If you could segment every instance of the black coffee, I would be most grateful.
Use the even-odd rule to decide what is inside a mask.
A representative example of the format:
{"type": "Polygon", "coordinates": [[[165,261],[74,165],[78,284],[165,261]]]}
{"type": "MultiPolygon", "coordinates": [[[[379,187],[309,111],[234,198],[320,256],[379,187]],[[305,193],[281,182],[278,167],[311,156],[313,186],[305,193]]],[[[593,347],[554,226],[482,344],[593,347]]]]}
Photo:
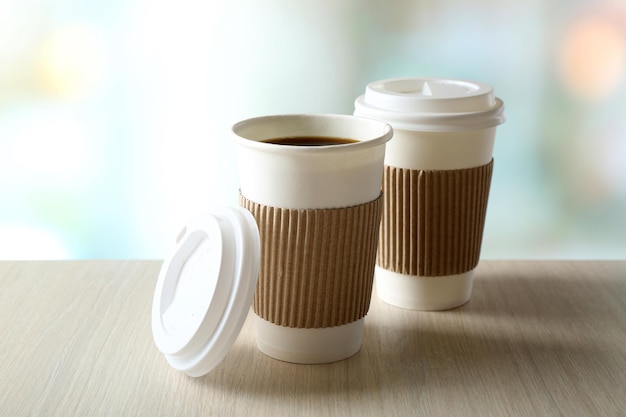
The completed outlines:
{"type": "Polygon", "coordinates": [[[263,142],[281,145],[302,146],[318,146],[339,145],[359,142],[358,140],[346,138],[334,137],[300,136],[293,137],[286,137],[267,139],[263,141],[263,142]]]}

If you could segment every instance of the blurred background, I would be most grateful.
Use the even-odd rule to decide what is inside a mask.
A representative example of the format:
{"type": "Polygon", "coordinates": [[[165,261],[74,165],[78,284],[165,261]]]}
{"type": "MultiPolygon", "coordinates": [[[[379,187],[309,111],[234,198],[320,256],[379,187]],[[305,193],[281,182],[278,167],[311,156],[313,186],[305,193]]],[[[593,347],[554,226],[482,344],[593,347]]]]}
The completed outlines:
{"type": "Polygon", "coordinates": [[[0,259],[163,258],[186,219],[213,205],[237,205],[237,176],[233,146],[229,139],[229,127],[240,119],[272,113],[318,112],[353,113],[353,102],[369,82],[390,77],[431,76],[462,78],[490,83],[506,106],[507,122],[497,129],[495,168],[482,251],[482,258],[626,258],[626,1],[589,0],[454,0],[450,1],[320,0],[313,2],[286,0],[181,1],[141,0],[0,0],[0,259]]]}

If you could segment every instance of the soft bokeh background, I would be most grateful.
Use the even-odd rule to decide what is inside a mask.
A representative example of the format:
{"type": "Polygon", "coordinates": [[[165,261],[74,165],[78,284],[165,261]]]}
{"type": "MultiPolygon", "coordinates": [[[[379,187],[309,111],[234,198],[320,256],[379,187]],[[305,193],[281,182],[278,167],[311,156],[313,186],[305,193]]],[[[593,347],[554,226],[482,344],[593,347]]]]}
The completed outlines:
{"type": "Polygon", "coordinates": [[[130,0],[0,0],[0,259],[163,258],[185,220],[209,206],[236,204],[237,184],[234,149],[229,140],[229,128],[236,120],[271,113],[314,112],[353,113],[353,99],[362,93],[367,83],[383,78],[413,76],[443,76],[489,82],[506,105],[507,122],[498,129],[495,156],[496,163],[482,253],[484,258],[626,258],[626,1],[587,0],[456,0],[452,1],[324,0],[313,1],[275,0],[192,1],[130,0]]]}

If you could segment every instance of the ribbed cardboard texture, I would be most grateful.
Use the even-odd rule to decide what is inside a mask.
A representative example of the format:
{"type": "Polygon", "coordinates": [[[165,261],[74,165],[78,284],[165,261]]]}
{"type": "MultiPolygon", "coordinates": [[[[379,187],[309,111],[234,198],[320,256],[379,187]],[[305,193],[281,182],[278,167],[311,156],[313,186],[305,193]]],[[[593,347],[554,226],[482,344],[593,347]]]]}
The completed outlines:
{"type": "Polygon", "coordinates": [[[369,309],[382,209],[382,196],[372,202],[347,208],[329,209],[296,210],[266,206],[249,200],[240,194],[240,205],[250,211],[256,219],[261,239],[261,259],[259,277],[253,307],[258,316],[280,326],[304,328],[321,328],[347,324],[364,317],[369,309]]]}
{"type": "Polygon", "coordinates": [[[404,169],[385,165],[383,184],[384,204],[377,261],[378,266],[391,271],[408,275],[423,276],[440,276],[464,273],[475,268],[479,260],[488,199],[493,167],[493,158],[490,163],[479,167],[466,169],[433,171],[404,169]]]}

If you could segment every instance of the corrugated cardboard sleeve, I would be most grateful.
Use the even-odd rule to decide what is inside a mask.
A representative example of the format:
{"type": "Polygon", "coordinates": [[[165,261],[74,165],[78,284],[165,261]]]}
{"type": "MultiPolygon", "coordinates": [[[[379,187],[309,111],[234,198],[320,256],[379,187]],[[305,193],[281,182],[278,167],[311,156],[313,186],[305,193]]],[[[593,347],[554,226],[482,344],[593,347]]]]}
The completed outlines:
{"type": "Polygon", "coordinates": [[[377,260],[378,266],[391,271],[408,275],[423,276],[438,276],[460,274],[474,269],[478,263],[479,259],[493,166],[493,158],[489,164],[469,169],[432,171],[404,169],[385,165],[383,184],[384,198],[384,207],[377,260]]]}
{"type": "Polygon", "coordinates": [[[247,199],[240,192],[240,205],[250,211],[256,219],[261,239],[261,260],[259,278],[254,299],[254,312],[262,318],[280,326],[304,328],[321,328],[347,324],[364,317],[369,309],[382,209],[382,195],[372,202],[347,208],[327,209],[286,209],[263,205],[247,199]]]}

